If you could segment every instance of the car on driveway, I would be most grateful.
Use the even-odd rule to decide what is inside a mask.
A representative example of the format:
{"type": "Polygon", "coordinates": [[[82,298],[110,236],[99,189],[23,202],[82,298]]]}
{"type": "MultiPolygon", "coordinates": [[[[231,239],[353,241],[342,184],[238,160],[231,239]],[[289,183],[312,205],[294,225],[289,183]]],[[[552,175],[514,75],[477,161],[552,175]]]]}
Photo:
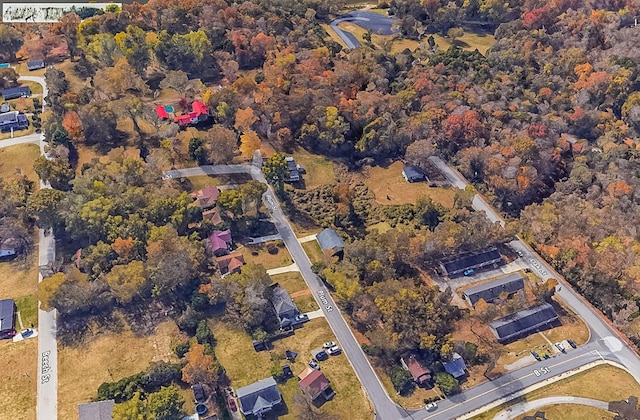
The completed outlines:
{"type": "Polygon", "coordinates": [[[537,352],[532,350],[531,352],[530,352],[533,357],[538,361],[541,361],[541,359],[538,353],[537,352]]]}
{"type": "Polygon", "coordinates": [[[469,276],[474,274],[474,270],[472,269],[468,269],[463,272],[464,277],[465,276],[469,276]]]}
{"type": "Polygon", "coordinates": [[[313,359],[308,362],[308,365],[314,369],[319,370],[320,370],[320,367],[316,360],[313,359]]]}
{"type": "Polygon", "coordinates": [[[337,346],[330,347],[332,348],[327,349],[327,353],[332,356],[337,355],[338,355],[342,352],[341,348],[337,346]]]}
{"type": "Polygon", "coordinates": [[[323,348],[328,349],[336,346],[336,343],[332,341],[328,342],[323,343],[323,348]]]}
{"type": "Polygon", "coordinates": [[[30,337],[34,333],[33,329],[29,329],[31,328],[24,330],[21,332],[21,336],[24,338],[26,338],[30,337]]]}
{"type": "Polygon", "coordinates": [[[299,323],[303,323],[309,321],[308,315],[304,314],[300,314],[295,317],[295,322],[299,323]]]}
{"type": "Polygon", "coordinates": [[[433,411],[437,409],[437,403],[433,402],[429,402],[425,407],[426,410],[429,411],[433,411]]]}

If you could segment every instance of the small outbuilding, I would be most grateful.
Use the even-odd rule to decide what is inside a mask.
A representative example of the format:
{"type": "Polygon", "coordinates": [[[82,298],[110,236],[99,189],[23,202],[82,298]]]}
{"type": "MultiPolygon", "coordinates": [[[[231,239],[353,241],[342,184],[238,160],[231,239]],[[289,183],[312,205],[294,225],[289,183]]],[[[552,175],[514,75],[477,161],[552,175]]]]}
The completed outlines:
{"type": "Polygon", "coordinates": [[[101,401],[79,404],[78,405],[79,420],[113,420],[113,409],[115,402],[114,400],[105,400],[101,401]]]}
{"type": "Polygon", "coordinates": [[[317,234],[316,239],[323,253],[327,253],[331,255],[334,255],[344,250],[344,243],[340,237],[335,230],[328,228],[317,234]]]}
{"type": "Polygon", "coordinates": [[[246,386],[237,389],[236,393],[240,403],[240,411],[246,416],[252,415],[261,418],[262,415],[270,411],[275,407],[282,403],[282,397],[274,377],[270,377],[258,381],[246,386]]]}
{"type": "Polygon", "coordinates": [[[422,170],[422,169],[414,165],[405,165],[402,170],[402,176],[406,181],[411,183],[415,182],[428,181],[426,174],[422,170]]]}
{"type": "Polygon", "coordinates": [[[45,68],[46,64],[44,60],[40,59],[37,59],[33,60],[27,61],[27,67],[29,71],[32,71],[45,68]]]}
{"type": "Polygon", "coordinates": [[[5,339],[12,338],[16,334],[15,325],[15,319],[16,309],[15,302],[11,299],[4,299],[0,301],[0,339],[5,339]]]}

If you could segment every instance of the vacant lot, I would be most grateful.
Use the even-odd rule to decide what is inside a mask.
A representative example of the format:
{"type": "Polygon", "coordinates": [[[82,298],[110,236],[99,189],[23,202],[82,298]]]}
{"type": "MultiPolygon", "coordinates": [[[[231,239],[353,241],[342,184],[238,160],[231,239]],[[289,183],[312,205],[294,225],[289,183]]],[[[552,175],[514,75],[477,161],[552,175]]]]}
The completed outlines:
{"type": "Polygon", "coordinates": [[[516,418],[520,420],[528,416],[533,416],[538,411],[544,412],[547,419],[578,419],[601,420],[609,420],[613,419],[615,415],[613,413],[593,407],[570,404],[558,404],[544,407],[536,410],[533,410],[516,418]]]}
{"type": "MultiPolygon", "coordinates": [[[[297,329],[295,335],[275,342],[273,350],[269,352],[254,352],[250,338],[245,332],[234,329],[218,321],[212,321],[212,329],[217,340],[216,354],[221,364],[225,368],[234,389],[271,376],[271,367],[289,364],[295,376],[302,372],[311,358],[310,350],[319,347],[326,341],[336,341],[325,319],[314,319],[305,324],[303,328],[297,329]],[[283,359],[286,349],[298,352],[300,356],[292,363],[283,359]]],[[[344,420],[372,419],[373,414],[368,402],[352,369],[344,355],[339,355],[321,363],[322,370],[330,381],[337,394],[333,400],[324,404],[321,409],[325,412],[338,415],[344,420]]],[[[288,409],[287,415],[279,417],[279,420],[296,420],[296,408],[292,401],[293,395],[299,391],[296,378],[290,378],[286,383],[278,385],[288,409]]]]}
{"type": "Polygon", "coordinates": [[[402,170],[403,166],[402,162],[396,162],[386,167],[379,167],[379,166],[368,168],[365,173],[365,180],[367,187],[373,191],[376,197],[376,201],[381,204],[387,205],[414,204],[419,196],[423,196],[430,197],[434,203],[438,203],[448,208],[452,207],[455,194],[454,188],[434,187],[429,187],[427,182],[409,183],[402,178],[402,170]]]}
{"type": "Polygon", "coordinates": [[[177,358],[171,347],[172,340],[180,336],[177,327],[173,321],[168,321],[159,325],[154,335],[147,337],[136,336],[129,329],[119,333],[105,332],[91,338],[80,347],[59,347],[58,362],[59,362],[58,417],[62,419],[70,419],[77,418],[77,404],[88,401],[96,395],[98,387],[104,382],[116,381],[122,378],[139,372],[147,368],[150,362],[163,360],[170,362],[177,362],[177,358]]]}
{"type": "Polygon", "coordinates": [[[291,294],[296,292],[308,290],[307,286],[299,272],[289,272],[270,276],[273,282],[274,283],[278,283],[291,294]]]}
{"type": "Polygon", "coordinates": [[[33,169],[33,164],[35,160],[40,154],[39,147],[33,144],[23,144],[0,149],[0,178],[8,178],[17,173],[23,173],[31,180],[35,182],[38,178],[33,169]]]}
{"type": "Polygon", "coordinates": [[[0,375],[0,392],[3,397],[0,401],[0,411],[2,419],[31,420],[36,418],[37,364],[37,339],[28,339],[14,344],[11,340],[0,340],[0,375]]]}
{"type": "Polygon", "coordinates": [[[313,189],[320,185],[335,183],[335,175],[332,162],[323,156],[312,154],[299,147],[293,155],[297,164],[302,165],[306,171],[302,176],[304,183],[306,189],[313,189]]]}
{"type": "Polygon", "coordinates": [[[320,247],[316,240],[305,242],[301,244],[304,250],[312,264],[322,262],[324,261],[324,256],[320,247]]]}
{"type": "Polygon", "coordinates": [[[267,270],[275,268],[287,266],[293,263],[293,261],[287,249],[283,247],[276,246],[277,253],[272,254],[266,249],[269,242],[261,244],[243,247],[238,250],[244,255],[245,263],[261,264],[267,270]]]}

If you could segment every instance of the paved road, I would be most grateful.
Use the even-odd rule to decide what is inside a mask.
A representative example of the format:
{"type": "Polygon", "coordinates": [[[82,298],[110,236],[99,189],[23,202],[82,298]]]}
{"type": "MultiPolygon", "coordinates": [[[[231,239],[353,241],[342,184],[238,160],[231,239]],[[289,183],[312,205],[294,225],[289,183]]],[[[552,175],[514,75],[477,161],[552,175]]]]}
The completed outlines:
{"type": "Polygon", "coordinates": [[[592,399],[569,396],[554,396],[521,403],[512,406],[507,410],[501,412],[493,418],[496,420],[507,420],[515,418],[533,410],[537,410],[543,407],[558,404],[572,404],[590,406],[608,411],[608,403],[603,401],[592,399]]]}
{"type": "MultiPolygon", "coordinates": [[[[57,420],[57,390],[58,378],[56,328],[56,314],[55,310],[48,312],[38,308],[38,326],[39,330],[38,343],[38,373],[37,396],[37,420],[57,420]]],[[[47,234],[41,229],[39,233],[39,266],[45,266],[55,260],[55,239],[52,233],[47,234]]],[[[44,134],[33,134],[0,142],[0,147],[7,147],[8,142],[14,140],[15,144],[32,143],[39,143],[41,155],[45,153],[45,147],[44,134]]],[[[17,80],[35,82],[40,84],[43,88],[42,101],[43,111],[46,105],[45,99],[48,95],[48,90],[44,78],[36,76],[22,76],[17,80]]],[[[48,184],[41,182],[40,188],[51,188],[48,184]]],[[[40,272],[38,282],[42,281],[43,277],[40,272]]]]}
{"type": "Polygon", "coordinates": [[[362,44],[350,33],[339,28],[338,24],[342,22],[351,22],[365,29],[370,30],[374,33],[384,35],[388,35],[397,32],[393,27],[397,19],[382,15],[377,13],[364,10],[357,10],[333,20],[330,24],[331,27],[343,41],[349,49],[354,49],[362,44]]]}
{"type": "Polygon", "coordinates": [[[40,144],[42,134],[35,133],[27,135],[16,137],[10,139],[0,140],[0,148],[4,148],[21,144],[40,144]]]}
{"type": "MultiPolygon", "coordinates": [[[[376,418],[383,420],[396,420],[404,418],[407,414],[403,409],[395,405],[380,382],[368,360],[322,281],[311,269],[311,262],[295,235],[274,194],[270,188],[262,197],[272,216],[275,225],[306,283],[316,299],[344,352],[355,371],[370,400],[375,408],[376,418]]],[[[163,174],[165,179],[203,175],[215,175],[235,173],[250,173],[253,178],[262,182],[266,182],[260,168],[250,165],[219,165],[168,171],[163,174]]]]}

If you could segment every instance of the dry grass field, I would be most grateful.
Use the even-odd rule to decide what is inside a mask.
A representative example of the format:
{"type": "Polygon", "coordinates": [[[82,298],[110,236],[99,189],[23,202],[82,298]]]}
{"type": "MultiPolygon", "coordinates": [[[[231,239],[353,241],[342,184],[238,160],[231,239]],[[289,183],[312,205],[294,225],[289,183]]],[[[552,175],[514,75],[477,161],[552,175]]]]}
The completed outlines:
{"type": "Polygon", "coordinates": [[[541,409],[531,411],[515,419],[520,420],[528,416],[533,416],[536,411],[543,411],[547,419],[568,419],[582,420],[586,419],[591,420],[612,420],[615,416],[613,413],[593,407],[573,404],[560,404],[556,405],[547,406],[541,409]]]}
{"type": "Polygon", "coordinates": [[[287,266],[293,263],[293,261],[289,253],[286,248],[276,247],[277,251],[277,254],[272,254],[267,251],[267,243],[263,243],[262,246],[241,247],[238,251],[244,255],[245,263],[260,264],[267,270],[275,268],[287,266]]]}
{"type": "Polygon", "coordinates": [[[37,349],[38,345],[37,338],[14,343],[10,340],[1,340],[0,345],[0,381],[0,392],[3,397],[0,401],[0,417],[4,419],[25,420],[32,420],[36,418],[37,364],[37,349]]]}
{"type": "Polygon", "coordinates": [[[305,168],[306,173],[302,175],[306,189],[310,190],[321,185],[330,184],[334,184],[336,180],[332,162],[323,156],[313,154],[301,148],[299,148],[293,153],[296,163],[300,164],[305,168]]]}
{"type": "Polygon", "coordinates": [[[324,260],[324,256],[320,247],[317,241],[313,240],[308,242],[302,243],[302,247],[309,258],[312,264],[321,262],[324,260]]]}
{"type": "MultiPolygon", "coordinates": [[[[38,178],[33,169],[33,164],[35,160],[40,154],[39,147],[33,144],[23,144],[2,148],[0,148],[0,178],[5,179],[10,177],[18,172],[25,174],[29,179],[35,182],[38,178]]],[[[0,145],[2,142],[0,139],[0,145]]]]}
{"type": "Polygon", "coordinates": [[[274,283],[278,283],[291,294],[301,291],[308,290],[306,284],[303,279],[299,272],[289,272],[270,276],[273,282],[274,283]]]}

